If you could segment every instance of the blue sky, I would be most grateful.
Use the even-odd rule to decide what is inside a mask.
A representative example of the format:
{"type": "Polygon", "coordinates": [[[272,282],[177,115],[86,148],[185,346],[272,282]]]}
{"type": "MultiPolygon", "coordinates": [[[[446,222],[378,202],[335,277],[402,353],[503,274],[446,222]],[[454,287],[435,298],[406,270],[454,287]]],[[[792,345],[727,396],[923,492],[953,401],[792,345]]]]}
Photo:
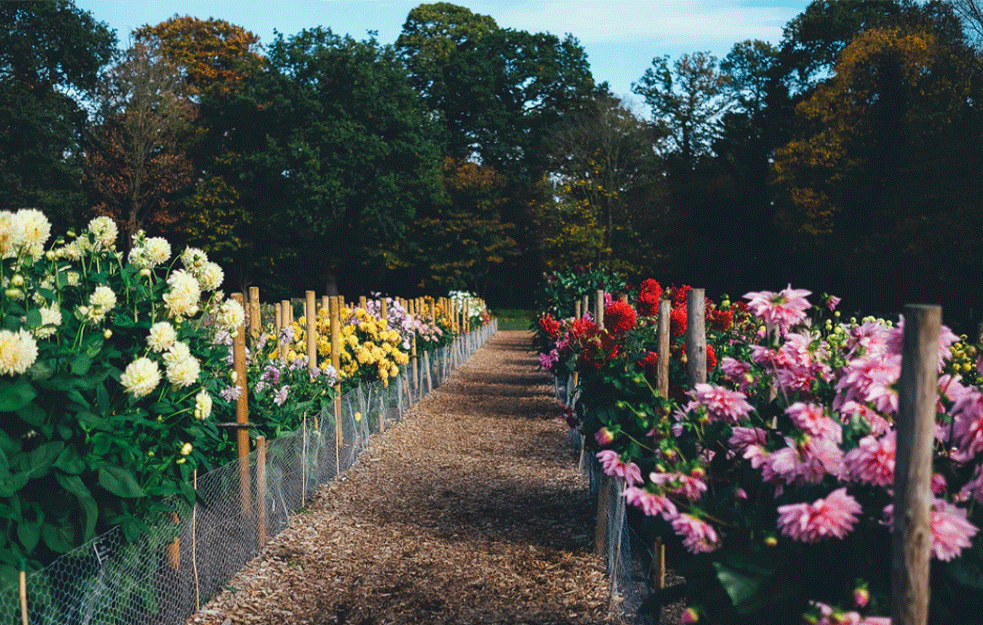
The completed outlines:
{"type": "MultiPolygon", "coordinates": [[[[709,51],[721,59],[737,41],[759,39],[778,44],[784,25],[808,6],[809,0],[457,0],[453,3],[494,18],[500,27],[562,35],[569,33],[578,38],[587,53],[595,80],[608,82],[612,92],[638,105],[638,98],[630,93],[631,83],[639,80],[655,56],[670,55],[673,59],[686,52],[709,51]]],[[[274,30],[288,36],[313,26],[324,26],[339,34],[349,34],[358,39],[365,39],[369,30],[377,31],[381,43],[394,43],[410,10],[425,0],[76,0],[75,5],[112,27],[125,46],[130,32],[143,24],[157,24],[177,14],[203,18],[220,18],[255,32],[264,44],[274,40],[274,30]]]]}

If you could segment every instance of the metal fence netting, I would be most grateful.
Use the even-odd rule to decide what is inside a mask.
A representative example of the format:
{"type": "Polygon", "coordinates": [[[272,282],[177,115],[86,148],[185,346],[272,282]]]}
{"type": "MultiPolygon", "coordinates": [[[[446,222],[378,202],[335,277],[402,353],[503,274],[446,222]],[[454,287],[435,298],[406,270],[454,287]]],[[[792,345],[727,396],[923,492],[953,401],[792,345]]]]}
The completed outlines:
{"type": "MultiPolygon", "coordinates": [[[[340,446],[334,412],[330,407],[307,417],[301,429],[271,441],[242,460],[234,461],[197,478],[198,502],[193,507],[178,497],[164,502],[168,510],[145,520],[150,530],[134,541],[127,541],[117,527],[26,576],[27,622],[36,625],[170,625],[182,623],[217,593],[250,560],[258,555],[263,545],[287,527],[292,512],[302,509],[318,488],[352,465],[373,435],[398,422],[412,405],[438,386],[497,331],[496,320],[458,339],[452,344],[416,359],[385,387],[379,382],[361,386],[341,396],[340,446]]],[[[0,587],[0,623],[22,623],[23,613],[19,587],[0,587]]]]}

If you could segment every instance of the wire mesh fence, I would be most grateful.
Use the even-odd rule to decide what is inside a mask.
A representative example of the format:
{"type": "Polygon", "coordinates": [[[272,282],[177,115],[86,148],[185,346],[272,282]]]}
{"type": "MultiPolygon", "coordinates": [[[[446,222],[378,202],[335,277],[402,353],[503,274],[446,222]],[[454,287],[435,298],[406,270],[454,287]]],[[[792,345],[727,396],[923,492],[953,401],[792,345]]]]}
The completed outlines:
{"type": "Polygon", "coordinates": [[[149,529],[137,540],[126,540],[117,526],[40,570],[27,574],[23,597],[18,586],[0,588],[0,622],[42,625],[169,625],[182,623],[224,587],[249,560],[258,555],[263,545],[287,527],[292,512],[302,509],[320,485],[352,466],[372,435],[399,421],[408,408],[438,386],[497,331],[496,321],[457,339],[453,344],[418,357],[385,387],[380,382],[361,386],[342,395],[339,420],[331,406],[307,417],[299,430],[260,446],[248,456],[196,478],[197,501],[194,507],[178,497],[165,502],[163,513],[145,520],[149,529]]]}
{"type": "MultiPolygon", "coordinates": [[[[609,610],[642,625],[654,625],[659,621],[648,615],[638,612],[652,591],[655,577],[655,546],[644,539],[638,527],[638,517],[626,507],[621,481],[605,475],[598,460],[585,449],[582,436],[576,428],[571,428],[569,433],[572,446],[581,452],[580,470],[588,480],[592,501],[596,505],[595,550],[604,558],[609,579],[609,610]]],[[[578,397],[574,376],[554,377],[555,388],[558,400],[565,406],[573,408],[578,397]]]]}

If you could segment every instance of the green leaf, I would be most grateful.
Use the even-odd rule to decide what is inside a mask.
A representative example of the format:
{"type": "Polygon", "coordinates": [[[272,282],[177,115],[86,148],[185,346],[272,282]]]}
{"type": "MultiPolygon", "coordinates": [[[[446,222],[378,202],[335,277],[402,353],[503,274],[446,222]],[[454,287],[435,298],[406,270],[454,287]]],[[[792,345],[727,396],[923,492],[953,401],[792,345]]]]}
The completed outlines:
{"type": "Polygon", "coordinates": [[[70,365],[72,373],[78,376],[83,376],[87,374],[93,362],[91,357],[84,353],[78,353],[73,360],[70,365]]]}
{"type": "Polygon", "coordinates": [[[37,403],[29,403],[16,411],[21,420],[33,426],[40,427],[44,424],[47,414],[37,403]]]}
{"type": "Polygon", "coordinates": [[[13,383],[0,382],[0,412],[11,412],[19,410],[34,400],[37,394],[32,385],[27,380],[19,380],[13,383]]]}
{"type": "Polygon", "coordinates": [[[40,539],[40,528],[38,523],[21,520],[17,525],[17,532],[18,540],[28,553],[32,552],[37,545],[40,539]]]}
{"type": "Polygon", "coordinates": [[[67,446],[59,455],[53,466],[68,474],[77,475],[81,473],[85,468],[85,462],[74,446],[67,446]]]}
{"type": "Polygon", "coordinates": [[[110,398],[104,382],[96,387],[96,405],[101,413],[106,413],[110,406],[110,398]]]}
{"type": "Polygon", "coordinates": [[[45,475],[49,469],[59,456],[65,447],[65,443],[61,441],[56,441],[43,444],[29,454],[30,477],[36,478],[45,475]]]}
{"type": "Polygon", "coordinates": [[[39,309],[31,308],[33,309],[28,310],[25,317],[25,324],[30,329],[34,329],[40,327],[43,322],[39,309]]]}
{"type": "Polygon", "coordinates": [[[142,497],[146,494],[137,482],[133,474],[125,469],[109,465],[105,465],[99,468],[99,484],[108,491],[118,496],[125,498],[133,498],[142,497]]]}
{"type": "Polygon", "coordinates": [[[57,553],[66,553],[74,549],[74,529],[70,524],[66,523],[52,524],[54,523],[46,523],[41,530],[41,536],[45,544],[53,551],[57,553]]]}
{"type": "Polygon", "coordinates": [[[91,539],[95,534],[95,528],[98,517],[98,506],[93,496],[89,490],[78,476],[68,476],[60,474],[56,474],[56,479],[60,485],[73,495],[75,496],[83,510],[85,527],[84,531],[83,542],[91,539]]]}
{"type": "Polygon", "coordinates": [[[756,596],[761,586],[762,579],[759,575],[749,574],[730,567],[721,562],[712,562],[716,570],[718,579],[731,599],[732,603],[739,613],[747,614],[752,611],[754,606],[759,603],[756,596]]]}

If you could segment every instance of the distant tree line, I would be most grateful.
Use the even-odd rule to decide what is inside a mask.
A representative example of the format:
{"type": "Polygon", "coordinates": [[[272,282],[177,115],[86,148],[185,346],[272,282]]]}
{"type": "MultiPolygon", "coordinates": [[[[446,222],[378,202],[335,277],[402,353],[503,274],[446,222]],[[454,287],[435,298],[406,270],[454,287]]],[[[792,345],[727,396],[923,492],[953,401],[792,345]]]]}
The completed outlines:
{"type": "Polygon", "coordinates": [[[950,323],[979,322],[983,309],[983,15],[979,0],[816,0],[785,26],[781,44],[741,41],[721,60],[705,52],[657,58],[632,87],[652,113],[648,120],[593,79],[586,54],[576,38],[500,28],[492,18],[449,3],[422,4],[409,13],[399,38],[391,46],[314,27],[261,46],[257,36],[223,20],[180,17],[134,31],[129,49],[118,52],[115,33],[67,0],[0,4],[0,209],[40,207],[62,232],[94,214],[112,215],[128,235],[140,230],[201,247],[225,266],[230,290],[258,284],[273,298],[312,289],[329,292],[476,290],[496,305],[526,306],[542,270],[583,263],[734,294],[788,284],[842,295],[848,309],[888,313],[913,300],[943,303],[950,323]]]}

